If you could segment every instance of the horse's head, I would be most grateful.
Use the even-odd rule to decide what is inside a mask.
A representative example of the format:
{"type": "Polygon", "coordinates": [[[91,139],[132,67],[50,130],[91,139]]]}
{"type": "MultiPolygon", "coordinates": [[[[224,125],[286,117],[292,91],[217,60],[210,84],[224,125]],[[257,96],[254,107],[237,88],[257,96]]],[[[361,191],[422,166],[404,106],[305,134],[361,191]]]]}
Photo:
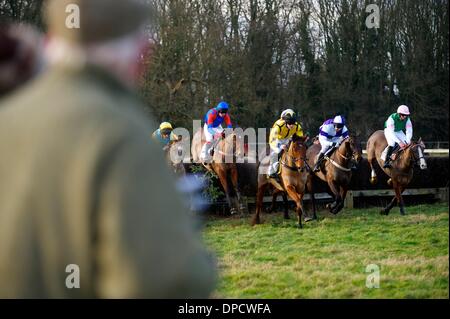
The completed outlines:
{"type": "Polygon", "coordinates": [[[305,167],[306,163],[306,157],[307,147],[305,143],[307,139],[307,137],[299,137],[296,135],[294,135],[289,145],[288,149],[287,154],[291,159],[294,163],[297,168],[301,171],[303,171],[305,167]]]}
{"type": "Polygon", "coordinates": [[[349,157],[347,158],[352,158],[358,163],[361,161],[362,157],[362,148],[360,143],[354,135],[351,135],[345,139],[341,145],[344,149],[344,156],[349,157]]]}
{"type": "Polygon", "coordinates": [[[411,142],[411,143],[408,147],[407,151],[409,151],[409,156],[413,161],[414,159],[415,163],[419,162],[420,169],[423,170],[427,169],[427,164],[424,155],[425,145],[422,140],[421,138],[416,142],[411,142]]]}
{"type": "Polygon", "coordinates": [[[222,141],[219,143],[218,147],[224,155],[228,156],[231,158],[241,158],[245,156],[244,143],[244,137],[232,131],[230,132],[224,132],[222,141]]]}
{"type": "Polygon", "coordinates": [[[185,151],[185,146],[180,135],[177,140],[170,141],[163,149],[165,153],[167,162],[172,169],[176,174],[180,174],[185,172],[183,162],[185,151]]]}

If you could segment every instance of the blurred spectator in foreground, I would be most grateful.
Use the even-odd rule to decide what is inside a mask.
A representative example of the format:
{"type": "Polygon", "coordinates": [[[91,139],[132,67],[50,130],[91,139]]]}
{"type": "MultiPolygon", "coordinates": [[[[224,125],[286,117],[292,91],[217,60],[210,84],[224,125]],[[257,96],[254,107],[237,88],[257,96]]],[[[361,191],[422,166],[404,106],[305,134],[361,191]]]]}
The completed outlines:
{"type": "Polygon", "coordinates": [[[42,37],[32,26],[0,23],[0,99],[27,82],[36,75],[43,65],[42,54],[43,44],[42,37]]]}
{"type": "Polygon", "coordinates": [[[213,259],[205,249],[184,206],[158,145],[148,139],[148,132],[156,129],[156,122],[147,119],[140,102],[130,90],[136,84],[142,69],[140,61],[149,44],[141,29],[153,9],[131,0],[49,0],[45,10],[49,33],[46,51],[50,68],[40,79],[11,97],[0,109],[0,218],[0,297],[80,298],[207,298],[215,285],[216,271],[213,259]],[[66,28],[67,5],[80,7],[80,28],[66,28]]]}

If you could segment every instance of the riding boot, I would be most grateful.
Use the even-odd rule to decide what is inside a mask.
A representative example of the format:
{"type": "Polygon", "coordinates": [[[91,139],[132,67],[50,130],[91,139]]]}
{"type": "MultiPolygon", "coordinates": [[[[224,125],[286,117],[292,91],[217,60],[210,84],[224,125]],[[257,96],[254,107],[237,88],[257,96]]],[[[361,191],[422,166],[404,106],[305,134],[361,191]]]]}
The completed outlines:
{"type": "Polygon", "coordinates": [[[393,150],[393,147],[392,146],[388,146],[386,157],[385,164],[384,162],[383,168],[388,168],[392,167],[390,161],[391,163],[391,158],[393,150]]]}
{"type": "Polygon", "coordinates": [[[322,153],[320,153],[318,158],[314,166],[313,171],[316,172],[320,171],[320,166],[325,155],[322,153]]]}
{"type": "Polygon", "coordinates": [[[211,157],[211,149],[213,145],[211,142],[208,142],[204,144],[201,151],[201,159],[203,162],[207,162],[211,157]]]}
{"type": "Polygon", "coordinates": [[[275,162],[275,163],[269,165],[268,174],[268,178],[278,178],[278,174],[279,162],[275,162]]]}

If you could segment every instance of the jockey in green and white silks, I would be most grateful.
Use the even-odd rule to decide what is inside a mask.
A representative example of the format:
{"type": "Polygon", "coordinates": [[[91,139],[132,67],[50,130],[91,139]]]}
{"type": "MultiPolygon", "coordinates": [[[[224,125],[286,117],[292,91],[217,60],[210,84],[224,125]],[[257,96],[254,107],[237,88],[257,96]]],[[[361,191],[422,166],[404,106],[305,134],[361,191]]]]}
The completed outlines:
{"type": "Polygon", "coordinates": [[[385,163],[383,167],[386,168],[391,167],[390,161],[393,150],[397,143],[402,149],[409,145],[411,141],[413,134],[413,127],[412,123],[410,119],[410,113],[409,108],[405,105],[398,106],[397,113],[391,114],[385,123],[384,133],[388,144],[388,149],[387,151],[385,163]]]}

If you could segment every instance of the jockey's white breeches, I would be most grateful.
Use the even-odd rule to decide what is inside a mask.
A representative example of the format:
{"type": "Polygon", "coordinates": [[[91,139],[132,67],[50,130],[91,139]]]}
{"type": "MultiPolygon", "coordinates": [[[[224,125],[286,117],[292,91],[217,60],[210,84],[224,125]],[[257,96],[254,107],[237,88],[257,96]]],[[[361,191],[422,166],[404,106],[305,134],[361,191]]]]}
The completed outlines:
{"type": "Polygon", "coordinates": [[[222,126],[219,126],[215,128],[212,128],[208,129],[208,125],[206,124],[204,124],[204,129],[203,129],[205,136],[206,141],[209,143],[211,143],[214,139],[214,135],[215,134],[218,133],[222,133],[224,130],[222,126]],[[212,133],[209,131],[213,131],[214,133],[214,134],[210,134],[212,133]]]}
{"type": "Polygon", "coordinates": [[[407,144],[411,143],[408,141],[406,136],[404,132],[403,131],[395,132],[391,130],[386,128],[384,131],[384,134],[386,138],[387,142],[389,146],[394,147],[396,143],[398,144],[402,143],[407,144]]]}
{"type": "Polygon", "coordinates": [[[319,138],[321,149],[320,153],[323,154],[324,154],[332,147],[333,143],[339,143],[341,139],[341,137],[337,137],[330,139],[322,135],[320,135],[319,138]]]}

